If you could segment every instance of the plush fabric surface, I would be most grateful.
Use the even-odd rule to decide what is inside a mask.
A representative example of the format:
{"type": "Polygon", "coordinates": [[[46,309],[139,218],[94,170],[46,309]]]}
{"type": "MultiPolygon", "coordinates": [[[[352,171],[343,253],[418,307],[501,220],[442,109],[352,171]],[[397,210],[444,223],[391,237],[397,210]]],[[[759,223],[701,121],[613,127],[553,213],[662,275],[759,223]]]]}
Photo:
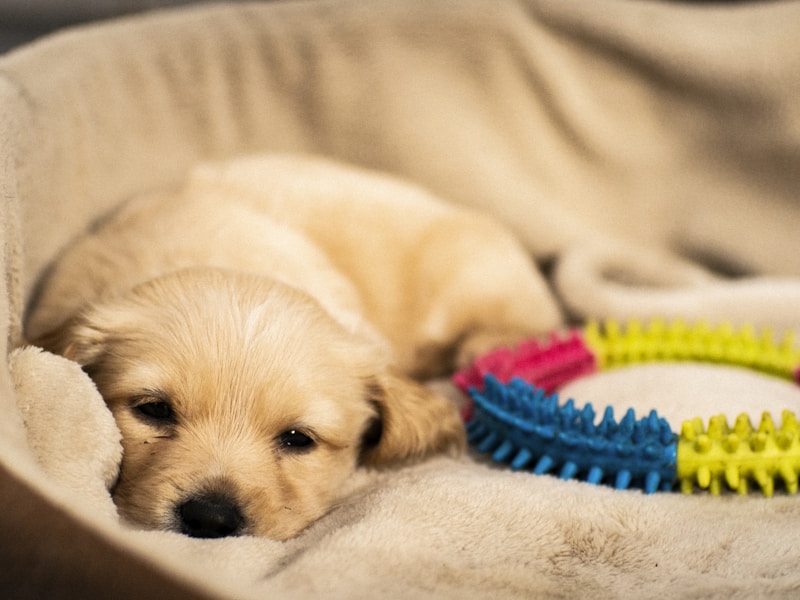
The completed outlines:
{"type": "MultiPolygon", "coordinates": [[[[320,153],[405,176],[451,200],[487,210],[513,227],[541,265],[568,323],[592,316],[701,318],[800,331],[800,245],[796,236],[800,218],[800,52],[800,5],[792,2],[706,7],[624,0],[431,1],[319,0],[201,7],[146,15],[62,33],[0,57],[0,218],[5,278],[0,279],[6,367],[0,371],[0,461],[9,481],[37,493],[49,518],[69,519],[87,532],[85,549],[98,540],[130,555],[129,561],[107,556],[111,573],[137,573],[121,588],[136,591],[142,567],[178,586],[219,597],[521,597],[794,597],[800,590],[800,499],[779,494],[774,498],[624,492],[490,467],[473,458],[437,460],[393,471],[358,473],[347,501],[299,537],[284,543],[252,538],[196,540],[169,533],[129,530],[119,525],[107,490],[119,461],[118,432],[90,381],[71,362],[24,346],[23,311],[48,263],[95,219],[134,193],[176,181],[196,160],[269,150],[320,153]]],[[[656,407],[671,419],[800,407],[800,393],[794,386],[739,370],[691,365],[668,365],[625,370],[576,382],[563,393],[579,400],[645,410],[656,407]]],[[[35,524],[51,521],[27,512],[38,547],[28,543],[33,573],[56,594],[80,596],[81,588],[53,585],[52,577],[77,585],[56,557],[64,558],[35,524]]],[[[15,541],[6,539],[1,556],[13,556],[15,541]]]]}

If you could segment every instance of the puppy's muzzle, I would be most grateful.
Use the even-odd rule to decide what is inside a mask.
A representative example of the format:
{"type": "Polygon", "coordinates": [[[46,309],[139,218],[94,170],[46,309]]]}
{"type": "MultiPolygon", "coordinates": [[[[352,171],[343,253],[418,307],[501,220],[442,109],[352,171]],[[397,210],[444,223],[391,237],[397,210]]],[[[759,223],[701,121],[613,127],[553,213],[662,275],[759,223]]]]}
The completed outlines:
{"type": "Polygon", "coordinates": [[[228,496],[220,494],[201,494],[190,498],[177,507],[177,514],[179,518],[181,531],[190,537],[205,538],[216,538],[239,535],[245,522],[237,502],[228,496]]]}

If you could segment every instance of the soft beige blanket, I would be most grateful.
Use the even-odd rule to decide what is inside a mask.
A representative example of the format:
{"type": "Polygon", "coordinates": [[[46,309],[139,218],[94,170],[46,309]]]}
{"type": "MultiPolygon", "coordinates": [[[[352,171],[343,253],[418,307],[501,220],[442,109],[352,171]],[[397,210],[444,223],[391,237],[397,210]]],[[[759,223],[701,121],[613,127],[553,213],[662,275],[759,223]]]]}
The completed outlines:
{"type": "MultiPolygon", "coordinates": [[[[358,473],[347,501],[299,537],[284,543],[252,538],[196,540],[170,533],[131,531],[119,525],[106,487],[114,480],[120,452],[116,427],[87,377],[73,363],[22,345],[24,308],[48,262],[92,221],[134,193],[176,181],[195,161],[258,151],[300,151],[324,154],[402,175],[453,201],[486,209],[513,227],[540,263],[567,320],[578,322],[589,316],[701,318],[800,331],[800,101],[800,3],[790,2],[703,6],[624,0],[319,0],[214,6],[166,12],[68,31],[0,58],[0,230],[4,278],[0,278],[1,319],[7,367],[0,371],[0,466],[109,543],[214,597],[255,598],[796,597],[800,592],[800,498],[777,494],[775,498],[625,492],[490,467],[473,458],[441,459],[395,471],[358,473]]],[[[696,365],[663,365],[609,373],[574,383],[563,395],[621,408],[658,409],[673,423],[692,416],[800,408],[800,391],[785,383],[740,370],[696,365]]],[[[47,590],[80,597],[81,590],[51,584],[47,560],[59,553],[43,540],[31,571],[47,590]]],[[[4,538],[1,556],[13,555],[16,541],[4,538]]],[[[124,578],[125,561],[113,569],[124,578]]]]}

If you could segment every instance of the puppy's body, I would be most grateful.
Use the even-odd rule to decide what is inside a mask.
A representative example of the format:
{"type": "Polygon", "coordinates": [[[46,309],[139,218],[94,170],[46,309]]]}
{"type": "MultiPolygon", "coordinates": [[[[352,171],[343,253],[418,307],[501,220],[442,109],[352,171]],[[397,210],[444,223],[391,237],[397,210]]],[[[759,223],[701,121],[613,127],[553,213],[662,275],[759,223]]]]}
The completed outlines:
{"type": "Polygon", "coordinates": [[[28,338],[81,363],[96,382],[123,432],[124,457],[115,499],[123,516],[146,526],[179,530],[198,537],[250,533],[286,539],[326,512],[358,463],[379,464],[423,456],[463,444],[462,426],[452,405],[405,376],[444,373],[458,357],[482,350],[490,340],[526,335],[554,326],[559,320],[524,252],[502,228],[475,214],[446,206],[416,188],[379,176],[307,158],[270,156],[202,167],[179,189],[135,200],[74,246],[56,264],[29,316],[28,338]]]}

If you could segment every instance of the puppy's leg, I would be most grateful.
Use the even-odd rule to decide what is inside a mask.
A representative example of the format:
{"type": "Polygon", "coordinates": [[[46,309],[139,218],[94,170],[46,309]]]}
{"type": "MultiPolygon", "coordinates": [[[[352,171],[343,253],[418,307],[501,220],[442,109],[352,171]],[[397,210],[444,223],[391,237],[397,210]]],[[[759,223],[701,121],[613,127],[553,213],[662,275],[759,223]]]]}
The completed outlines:
{"type": "Polygon", "coordinates": [[[468,212],[455,211],[439,227],[441,234],[431,233],[418,248],[419,261],[415,271],[418,294],[426,299],[418,315],[416,345],[410,372],[430,377],[466,365],[479,355],[497,347],[512,345],[525,338],[558,327],[562,321],[562,315],[542,276],[524,249],[508,231],[489,220],[468,212]]]}
{"type": "Polygon", "coordinates": [[[473,331],[464,336],[462,340],[457,343],[450,366],[453,370],[460,370],[470,365],[479,357],[497,348],[509,348],[514,347],[524,340],[544,331],[544,328],[528,328],[506,329],[485,328],[473,331]]]}

